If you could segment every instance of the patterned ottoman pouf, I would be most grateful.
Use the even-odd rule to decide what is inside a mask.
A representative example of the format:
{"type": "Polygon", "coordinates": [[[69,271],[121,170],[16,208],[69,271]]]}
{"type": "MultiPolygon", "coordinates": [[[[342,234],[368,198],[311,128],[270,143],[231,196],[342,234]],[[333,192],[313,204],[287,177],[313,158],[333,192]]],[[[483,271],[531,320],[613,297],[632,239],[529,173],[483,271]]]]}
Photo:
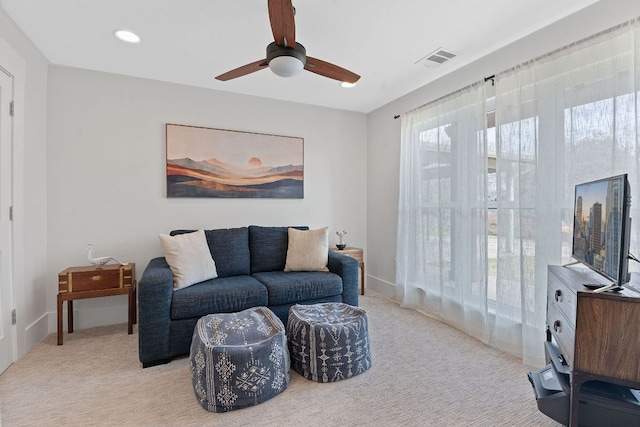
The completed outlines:
{"type": "Polygon", "coordinates": [[[279,394],[288,387],[290,380],[289,372],[290,362],[286,344],[284,325],[267,307],[257,307],[236,313],[210,314],[199,319],[194,331],[190,352],[190,367],[193,387],[197,398],[202,407],[211,412],[224,412],[259,404],[279,394]]]}
{"type": "Polygon", "coordinates": [[[371,364],[370,348],[368,334],[368,319],[364,310],[356,307],[341,303],[323,303],[312,305],[295,305],[290,308],[287,329],[287,336],[292,368],[305,378],[319,382],[332,382],[349,378],[365,371],[370,368],[371,364]]]}

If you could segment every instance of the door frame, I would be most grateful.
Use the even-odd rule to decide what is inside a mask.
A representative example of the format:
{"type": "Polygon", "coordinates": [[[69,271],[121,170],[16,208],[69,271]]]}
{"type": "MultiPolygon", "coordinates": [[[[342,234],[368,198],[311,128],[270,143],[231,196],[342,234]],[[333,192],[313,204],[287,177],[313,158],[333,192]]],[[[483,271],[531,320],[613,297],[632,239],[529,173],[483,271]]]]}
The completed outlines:
{"type": "Polygon", "coordinates": [[[12,259],[12,288],[13,306],[16,311],[15,340],[13,352],[14,361],[26,353],[25,330],[25,319],[24,286],[16,284],[24,284],[24,243],[25,239],[24,226],[24,151],[25,107],[26,65],[24,58],[0,37],[0,66],[13,77],[13,97],[14,107],[12,135],[12,158],[13,168],[12,185],[13,211],[12,232],[13,236],[12,259]]]}

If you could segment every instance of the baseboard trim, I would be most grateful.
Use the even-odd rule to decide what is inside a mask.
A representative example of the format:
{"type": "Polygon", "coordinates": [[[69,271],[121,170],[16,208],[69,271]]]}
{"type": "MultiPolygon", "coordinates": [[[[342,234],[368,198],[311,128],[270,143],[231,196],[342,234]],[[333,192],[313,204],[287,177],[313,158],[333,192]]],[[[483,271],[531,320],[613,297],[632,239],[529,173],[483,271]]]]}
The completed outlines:
{"type": "Polygon", "coordinates": [[[45,313],[25,328],[23,354],[18,354],[18,360],[22,357],[49,335],[49,319],[48,313],[45,313]]]}
{"type": "Polygon", "coordinates": [[[365,294],[367,290],[371,290],[388,298],[394,300],[396,296],[396,288],[395,284],[389,282],[371,275],[367,275],[367,279],[365,289],[365,294]]]}

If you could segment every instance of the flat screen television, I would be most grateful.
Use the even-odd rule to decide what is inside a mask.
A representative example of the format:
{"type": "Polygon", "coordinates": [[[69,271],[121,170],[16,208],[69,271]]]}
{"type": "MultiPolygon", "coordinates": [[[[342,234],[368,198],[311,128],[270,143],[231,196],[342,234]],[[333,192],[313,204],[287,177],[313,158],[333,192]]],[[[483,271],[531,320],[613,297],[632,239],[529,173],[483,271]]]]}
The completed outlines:
{"type": "Polygon", "coordinates": [[[574,225],[572,255],[575,259],[612,282],[609,284],[620,286],[628,282],[630,278],[628,271],[630,231],[631,227],[631,220],[629,216],[630,202],[630,186],[626,174],[575,185],[574,215],[574,225]]]}

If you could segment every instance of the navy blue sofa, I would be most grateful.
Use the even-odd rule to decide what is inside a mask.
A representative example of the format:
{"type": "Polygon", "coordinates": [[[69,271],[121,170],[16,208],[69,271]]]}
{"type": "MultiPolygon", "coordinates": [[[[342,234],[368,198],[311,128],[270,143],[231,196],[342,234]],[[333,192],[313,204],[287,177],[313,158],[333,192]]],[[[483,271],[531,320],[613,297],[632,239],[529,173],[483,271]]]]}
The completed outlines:
{"type": "MultiPolygon", "coordinates": [[[[198,319],[206,314],[234,312],[257,306],[268,306],[286,325],[289,308],[295,304],[312,304],[324,302],[340,302],[358,306],[358,262],[354,259],[332,251],[328,253],[328,272],[284,272],[288,243],[288,227],[272,227],[250,226],[241,228],[205,230],[208,245],[216,266],[218,277],[174,291],[172,272],[164,257],[154,258],[148,264],[138,284],[139,336],[139,358],[143,368],[169,362],[172,358],[189,354],[193,331],[198,319]]],[[[193,231],[189,230],[177,230],[172,235],[193,231]]],[[[308,227],[294,227],[301,230],[308,227]]]]}

